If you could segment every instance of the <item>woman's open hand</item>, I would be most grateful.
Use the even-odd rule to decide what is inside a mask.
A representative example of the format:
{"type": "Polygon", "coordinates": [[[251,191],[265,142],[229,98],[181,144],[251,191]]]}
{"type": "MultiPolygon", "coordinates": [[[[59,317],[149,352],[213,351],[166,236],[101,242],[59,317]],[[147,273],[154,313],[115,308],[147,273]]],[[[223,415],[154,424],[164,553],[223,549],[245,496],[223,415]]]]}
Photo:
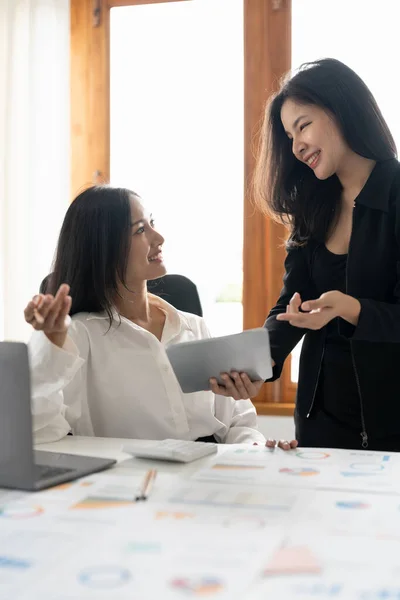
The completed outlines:
{"type": "Polygon", "coordinates": [[[295,293],[287,307],[286,313],[277,314],[277,320],[289,322],[291,326],[314,330],[319,330],[340,314],[341,301],[344,296],[341,292],[336,291],[333,291],[322,294],[319,299],[303,302],[299,294],[295,293]]]}

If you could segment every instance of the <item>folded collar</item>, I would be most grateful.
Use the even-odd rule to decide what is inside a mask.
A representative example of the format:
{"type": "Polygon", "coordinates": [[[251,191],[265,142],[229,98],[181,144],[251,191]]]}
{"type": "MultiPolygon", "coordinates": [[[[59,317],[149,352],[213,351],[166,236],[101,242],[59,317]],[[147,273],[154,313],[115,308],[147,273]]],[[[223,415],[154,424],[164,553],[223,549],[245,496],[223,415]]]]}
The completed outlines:
{"type": "Polygon", "coordinates": [[[373,209],[389,212],[390,199],[392,191],[392,187],[395,177],[400,172],[398,159],[390,159],[383,161],[377,162],[368,179],[355,201],[357,203],[373,209]]]}
{"type": "MultiPolygon", "coordinates": [[[[183,329],[191,330],[193,329],[189,320],[186,315],[158,296],[148,293],[148,298],[151,305],[156,306],[166,314],[169,329],[171,330],[172,336],[176,335],[183,329]]],[[[101,320],[108,320],[109,317],[105,311],[100,313],[89,313],[86,319],[87,321],[96,319],[101,320]]],[[[118,322],[121,316],[114,307],[112,310],[113,319],[118,322]]]]}

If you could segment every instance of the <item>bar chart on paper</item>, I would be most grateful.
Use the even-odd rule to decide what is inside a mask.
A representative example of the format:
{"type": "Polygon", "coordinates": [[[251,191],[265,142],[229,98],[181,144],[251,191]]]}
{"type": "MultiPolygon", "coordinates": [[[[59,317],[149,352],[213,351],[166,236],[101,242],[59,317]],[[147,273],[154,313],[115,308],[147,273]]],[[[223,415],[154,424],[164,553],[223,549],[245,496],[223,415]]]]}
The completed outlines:
{"type": "Polygon", "coordinates": [[[262,489],[226,485],[201,483],[194,482],[189,485],[183,486],[175,491],[169,498],[169,502],[184,505],[195,505],[200,506],[251,509],[262,509],[270,511],[285,512],[290,511],[296,499],[295,495],[288,491],[275,489],[269,491],[262,489]]]}

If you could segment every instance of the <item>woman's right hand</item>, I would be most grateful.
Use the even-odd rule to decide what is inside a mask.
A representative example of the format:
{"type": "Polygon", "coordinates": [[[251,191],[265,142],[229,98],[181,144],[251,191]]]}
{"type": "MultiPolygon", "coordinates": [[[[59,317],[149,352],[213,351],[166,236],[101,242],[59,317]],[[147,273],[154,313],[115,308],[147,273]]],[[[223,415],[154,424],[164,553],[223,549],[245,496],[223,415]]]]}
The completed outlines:
{"type": "Polygon", "coordinates": [[[72,302],[71,296],[68,295],[70,289],[67,284],[61,284],[54,298],[51,294],[40,294],[33,297],[26,307],[24,311],[25,320],[36,330],[42,330],[50,341],[62,349],[65,342],[69,325],[71,321],[69,314],[72,302]]]}

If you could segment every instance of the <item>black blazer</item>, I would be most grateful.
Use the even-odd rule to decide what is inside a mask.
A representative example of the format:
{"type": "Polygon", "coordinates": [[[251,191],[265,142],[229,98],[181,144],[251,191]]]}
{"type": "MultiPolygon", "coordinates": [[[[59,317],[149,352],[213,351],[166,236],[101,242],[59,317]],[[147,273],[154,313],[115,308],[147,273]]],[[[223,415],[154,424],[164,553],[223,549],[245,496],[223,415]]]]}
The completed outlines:
{"type": "MultiPolygon", "coordinates": [[[[347,293],[361,301],[361,310],[358,325],[354,327],[342,319],[337,319],[339,331],[350,340],[357,385],[359,390],[361,415],[364,433],[373,438],[400,434],[400,165],[396,159],[377,163],[355,202],[352,230],[346,268],[347,293]]],[[[276,315],[286,311],[286,307],[295,292],[299,292],[303,301],[318,297],[312,280],[312,264],[318,242],[310,241],[306,246],[289,251],[285,263],[284,285],[277,303],[270,313],[265,323],[270,335],[272,356],[276,363],[271,381],[279,377],[285,360],[299,340],[305,335],[300,360],[296,410],[302,416],[307,417],[312,409],[323,357],[326,328],[316,331],[300,329],[276,320],[276,315]]]]}

